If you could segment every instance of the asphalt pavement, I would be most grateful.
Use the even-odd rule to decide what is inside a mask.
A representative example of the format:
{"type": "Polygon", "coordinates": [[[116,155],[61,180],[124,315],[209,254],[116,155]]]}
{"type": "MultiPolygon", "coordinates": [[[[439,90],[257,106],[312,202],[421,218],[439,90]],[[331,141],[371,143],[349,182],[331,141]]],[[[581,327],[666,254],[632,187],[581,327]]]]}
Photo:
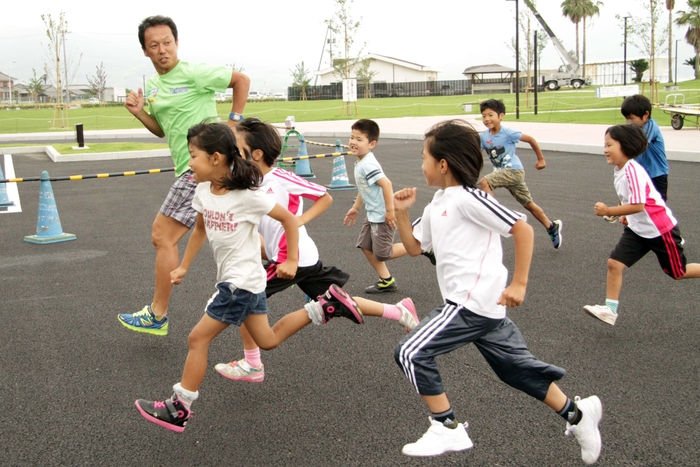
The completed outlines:
{"type": "MultiPolygon", "coordinates": [[[[17,183],[23,212],[0,215],[0,386],[5,417],[0,427],[0,464],[11,466],[330,466],[582,466],[577,441],[564,436],[565,422],[545,405],[501,383],[472,345],[437,360],[458,419],[468,422],[474,450],[430,459],[407,458],[400,447],[419,438],[428,427],[428,412],[392,358],[393,350],[405,331],[395,323],[370,318],[362,327],[338,318],[321,327],[307,327],[273,351],[263,353],[267,379],[261,384],[231,382],[212,370],[215,363],[243,358],[238,331],[230,328],[215,340],[210,350],[208,370],[186,432],[178,435],[144,420],[133,406],[136,398],[164,399],[179,379],[187,352],[187,337],[214,290],[216,269],[209,248],[203,248],[183,284],[174,288],[170,306],[170,334],[160,337],[131,332],[117,323],[116,314],[139,311],[152,297],[154,250],[150,242],[151,223],[174,177],[163,174],[52,183],[63,231],[77,235],[77,241],[46,245],[27,244],[22,238],[37,233],[39,183],[17,183]]],[[[534,153],[522,150],[528,183],[534,198],[551,218],[563,220],[563,246],[554,251],[544,228],[535,224],[535,250],[526,300],[520,308],[508,310],[535,355],[569,371],[559,386],[571,397],[597,394],[603,402],[603,451],[598,465],[651,466],[696,465],[700,454],[696,425],[700,404],[698,282],[674,281],[664,275],[651,255],[625,273],[617,324],[613,328],[582,313],[582,306],[604,301],[606,259],[622,229],[593,216],[595,201],[615,202],[612,171],[600,155],[546,151],[547,169],[534,171],[534,153]]],[[[324,261],[352,274],[346,290],[359,296],[376,278],[364,257],[354,246],[360,227],[343,227],[342,220],[357,193],[353,191],[333,191],[334,204],[308,227],[324,261]]],[[[415,138],[391,138],[388,124],[375,152],[395,188],[418,186],[418,206],[428,204],[434,190],[426,187],[420,169],[421,142],[415,138]]],[[[43,151],[13,156],[16,176],[92,174],[169,167],[170,158],[161,158],[53,163],[43,151]]],[[[700,164],[671,161],[669,203],[680,223],[690,263],[700,258],[700,225],[695,200],[700,164]]],[[[411,295],[422,318],[441,302],[433,265],[424,257],[404,257],[388,263],[400,291],[375,297],[389,304],[411,295]]],[[[295,287],[270,298],[270,322],[303,305],[304,295],[295,287]]],[[[330,184],[332,160],[311,160],[316,183],[330,184]]],[[[504,239],[504,264],[513,269],[512,240],[504,239]]],[[[495,192],[506,206],[519,209],[507,191],[495,192]]],[[[336,137],[320,135],[317,140],[332,144],[336,137]]]]}

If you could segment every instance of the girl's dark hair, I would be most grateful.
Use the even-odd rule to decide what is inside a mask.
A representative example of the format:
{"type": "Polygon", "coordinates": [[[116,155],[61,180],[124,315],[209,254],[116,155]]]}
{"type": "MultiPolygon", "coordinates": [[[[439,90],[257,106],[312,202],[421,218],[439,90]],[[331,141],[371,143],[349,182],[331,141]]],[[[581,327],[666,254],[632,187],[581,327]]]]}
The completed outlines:
{"type": "Polygon", "coordinates": [[[177,27],[174,22],[170,17],[160,15],[159,15],[146,18],[141,22],[138,28],[138,35],[139,41],[143,50],[146,50],[145,43],[145,32],[148,28],[157,26],[164,25],[169,27],[173,35],[174,40],[178,42],[178,32],[177,27]]]}
{"type": "Polygon", "coordinates": [[[483,159],[479,134],[470,124],[463,120],[455,120],[442,121],[433,126],[425,135],[428,151],[432,157],[439,161],[443,159],[447,162],[452,175],[463,187],[476,188],[480,173],[483,166],[483,159]]]}
{"type": "Polygon", "coordinates": [[[637,157],[645,151],[648,145],[647,137],[643,130],[638,126],[634,124],[620,124],[608,128],[605,134],[610,136],[613,140],[619,142],[622,153],[629,159],[633,159],[637,157]]]}
{"type": "MultiPolygon", "coordinates": [[[[251,152],[257,149],[263,151],[263,159],[266,165],[270,167],[274,166],[276,159],[280,156],[282,149],[282,142],[278,131],[271,125],[262,121],[254,117],[240,120],[236,127],[236,132],[243,136],[246,143],[251,152]]],[[[250,160],[252,156],[244,147],[246,159],[250,160]]]]}
{"type": "Polygon", "coordinates": [[[210,155],[217,152],[224,156],[228,165],[231,169],[230,173],[220,181],[222,187],[229,190],[254,189],[261,185],[262,173],[256,165],[242,157],[236,144],[233,132],[227,125],[220,123],[211,123],[204,122],[191,127],[187,132],[187,142],[210,155]]]}

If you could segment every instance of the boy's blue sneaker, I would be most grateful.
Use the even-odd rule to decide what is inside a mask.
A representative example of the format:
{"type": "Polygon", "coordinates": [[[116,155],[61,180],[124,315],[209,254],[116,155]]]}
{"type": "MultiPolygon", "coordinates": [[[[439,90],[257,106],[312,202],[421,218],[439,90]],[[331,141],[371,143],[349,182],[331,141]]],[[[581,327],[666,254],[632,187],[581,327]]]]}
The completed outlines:
{"type": "Polygon", "coordinates": [[[561,232],[563,225],[561,220],[555,220],[551,229],[547,229],[551,240],[555,249],[559,249],[562,243],[562,236],[561,232]]]}
{"type": "Polygon", "coordinates": [[[142,332],[157,335],[167,335],[168,331],[168,320],[167,315],[160,320],[159,321],[153,312],[150,305],[148,305],[138,312],[133,314],[119,314],[118,317],[119,322],[127,328],[137,332],[142,332]]]}

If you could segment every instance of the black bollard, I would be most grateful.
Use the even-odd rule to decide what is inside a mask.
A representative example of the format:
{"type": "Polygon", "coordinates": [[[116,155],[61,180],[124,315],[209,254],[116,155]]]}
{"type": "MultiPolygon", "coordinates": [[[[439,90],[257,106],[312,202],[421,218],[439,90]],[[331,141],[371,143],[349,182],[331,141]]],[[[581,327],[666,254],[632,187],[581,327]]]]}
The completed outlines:
{"type": "Polygon", "coordinates": [[[83,123],[75,124],[76,130],[78,147],[80,148],[84,148],[85,147],[84,142],[83,123]]]}

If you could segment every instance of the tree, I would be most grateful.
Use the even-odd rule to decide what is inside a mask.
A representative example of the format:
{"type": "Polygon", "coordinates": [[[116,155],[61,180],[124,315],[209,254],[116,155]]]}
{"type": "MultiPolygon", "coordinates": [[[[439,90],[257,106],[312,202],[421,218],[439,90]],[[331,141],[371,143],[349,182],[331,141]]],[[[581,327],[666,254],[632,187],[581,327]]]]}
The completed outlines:
{"type": "Polygon", "coordinates": [[[594,4],[592,0],[585,0],[583,7],[583,12],[584,14],[582,19],[583,25],[582,57],[582,75],[585,79],[586,69],[585,67],[586,63],[586,24],[587,18],[592,18],[596,16],[600,15],[600,8],[604,4],[600,1],[596,1],[594,4]]]}
{"type": "Polygon", "coordinates": [[[673,74],[673,70],[672,66],[673,58],[672,50],[673,40],[673,33],[672,29],[673,21],[673,10],[675,7],[675,0],[665,0],[666,7],[669,13],[668,26],[668,71],[669,79],[668,83],[674,83],[673,74]]]}
{"type": "Polygon", "coordinates": [[[331,61],[331,65],[334,69],[335,75],[341,79],[349,79],[354,68],[360,61],[360,56],[364,47],[363,45],[359,52],[351,56],[351,50],[355,40],[355,35],[359,29],[361,18],[357,22],[351,17],[350,8],[353,0],[335,0],[337,9],[332,18],[326,22],[331,33],[342,38],[340,42],[343,48],[338,52],[335,40],[331,40],[329,50],[331,61]]]}
{"type": "Polygon", "coordinates": [[[54,114],[52,124],[52,128],[64,128],[68,125],[67,118],[67,107],[63,102],[63,95],[64,91],[60,68],[61,60],[60,56],[61,46],[68,31],[64,11],[59,14],[58,20],[54,20],[50,14],[41,16],[42,21],[44,21],[46,28],[46,34],[49,40],[48,48],[49,52],[48,58],[51,69],[45,62],[45,70],[47,77],[53,77],[56,94],[56,102],[54,108],[54,114]],[[52,76],[51,72],[55,72],[52,76]]]}
{"type": "Polygon", "coordinates": [[[304,60],[301,63],[296,65],[294,70],[290,70],[292,74],[293,84],[293,88],[300,90],[300,100],[307,101],[306,90],[310,83],[309,70],[305,68],[304,60]]]}
{"type": "MultiPolygon", "coordinates": [[[[520,12],[520,17],[518,22],[519,28],[525,37],[526,49],[526,54],[516,54],[519,58],[519,68],[526,70],[527,76],[526,81],[528,85],[525,92],[526,98],[526,105],[529,105],[529,84],[536,80],[531,73],[534,67],[534,58],[535,54],[534,45],[531,23],[534,15],[528,10],[520,12]]],[[[541,30],[537,30],[537,56],[540,57],[548,42],[549,37],[545,31],[541,30]]],[[[513,52],[515,57],[515,38],[511,38],[511,42],[508,46],[513,52]]]]}
{"type": "Polygon", "coordinates": [[[30,79],[27,85],[24,86],[26,90],[31,97],[35,105],[35,108],[38,108],[38,101],[39,95],[44,93],[44,91],[49,87],[46,83],[47,78],[46,74],[41,76],[37,77],[35,69],[32,69],[33,73],[33,78],[30,79]]]}
{"type": "MultiPolygon", "coordinates": [[[[658,27],[664,7],[663,6],[661,0],[638,0],[649,13],[648,16],[633,15],[629,13],[626,15],[631,18],[628,24],[629,37],[632,44],[643,54],[648,57],[649,67],[649,77],[652,82],[656,76],[655,62],[657,49],[662,49],[666,42],[667,36],[666,25],[662,28],[658,27]],[[660,34],[657,33],[660,28],[660,34]]],[[[622,20],[621,15],[616,15],[617,19],[622,20]]]]}
{"type": "Polygon", "coordinates": [[[96,71],[95,75],[90,76],[86,75],[90,88],[90,92],[94,94],[99,100],[100,102],[104,102],[104,92],[107,86],[107,76],[104,67],[103,63],[101,62],[100,66],[96,66],[96,71]]]}
{"type": "Polygon", "coordinates": [[[245,70],[244,67],[236,67],[235,63],[231,64],[226,64],[226,66],[233,69],[233,71],[235,71],[241,73],[245,70]]]}
{"type": "Polygon", "coordinates": [[[693,46],[696,54],[694,62],[694,67],[695,79],[700,78],[700,0],[687,0],[689,10],[685,11],[678,11],[678,16],[675,22],[680,26],[687,26],[688,28],[685,35],[685,39],[687,43],[693,46]]]}
{"type": "Polygon", "coordinates": [[[584,5],[587,0],[565,0],[561,3],[562,15],[568,18],[575,24],[576,36],[576,59],[580,64],[579,29],[579,23],[583,20],[585,13],[584,5]]]}
{"type": "Polygon", "coordinates": [[[356,73],[358,80],[362,81],[364,85],[364,98],[371,98],[370,86],[372,78],[378,74],[378,72],[370,70],[371,63],[371,59],[367,58],[361,60],[358,68],[356,73]]]}
{"type": "Polygon", "coordinates": [[[630,70],[636,75],[632,79],[632,81],[637,83],[641,82],[643,78],[643,74],[649,69],[649,62],[645,59],[637,59],[629,62],[630,70]]]}

